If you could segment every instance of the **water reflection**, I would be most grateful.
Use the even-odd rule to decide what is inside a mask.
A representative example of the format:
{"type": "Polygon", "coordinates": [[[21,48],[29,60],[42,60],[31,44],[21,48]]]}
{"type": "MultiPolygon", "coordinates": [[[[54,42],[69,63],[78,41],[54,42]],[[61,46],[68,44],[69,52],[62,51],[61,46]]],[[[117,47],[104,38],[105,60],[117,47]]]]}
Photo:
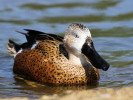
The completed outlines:
{"type": "Polygon", "coordinates": [[[17,86],[19,86],[18,88],[14,88],[14,89],[18,89],[20,91],[25,91],[26,94],[27,92],[27,94],[32,91],[33,94],[31,95],[41,95],[45,93],[45,95],[48,95],[59,94],[66,91],[67,90],[74,90],[72,91],[81,90],[85,90],[89,89],[96,88],[98,87],[99,83],[98,81],[92,82],[94,83],[89,83],[88,85],[84,85],[70,86],[55,86],[47,84],[41,84],[28,80],[24,79],[21,77],[15,76],[14,79],[15,79],[15,83],[13,83],[17,86]]]}

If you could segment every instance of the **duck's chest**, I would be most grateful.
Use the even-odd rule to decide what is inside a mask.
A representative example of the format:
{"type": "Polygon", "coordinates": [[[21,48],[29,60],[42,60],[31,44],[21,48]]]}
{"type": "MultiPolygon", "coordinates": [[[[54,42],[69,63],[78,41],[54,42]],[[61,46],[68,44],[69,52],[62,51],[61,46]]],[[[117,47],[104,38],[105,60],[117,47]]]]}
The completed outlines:
{"type": "Polygon", "coordinates": [[[90,64],[87,64],[83,66],[84,65],[80,66],[76,66],[71,63],[67,63],[69,62],[65,59],[63,60],[64,59],[60,59],[60,61],[54,63],[56,63],[55,65],[57,66],[54,66],[55,73],[54,76],[55,77],[57,81],[56,82],[60,84],[86,84],[88,81],[97,80],[99,79],[99,72],[98,74],[97,69],[93,68],[90,64]]]}

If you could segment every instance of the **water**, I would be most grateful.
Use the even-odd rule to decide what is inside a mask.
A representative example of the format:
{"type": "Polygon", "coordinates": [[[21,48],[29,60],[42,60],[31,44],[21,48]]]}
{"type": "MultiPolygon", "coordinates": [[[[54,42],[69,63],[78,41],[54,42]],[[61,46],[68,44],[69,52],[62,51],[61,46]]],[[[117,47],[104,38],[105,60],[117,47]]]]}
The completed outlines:
{"type": "Polygon", "coordinates": [[[8,55],[6,51],[6,44],[9,38],[13,39],[18,42],[21,43],[25,41],[24,36],[15,32],[16,30],[23,31],[23,29],[32,29],[56,34],[60,33],[64,33],[69,24],[73,22],[80,22],[87,26],[90,30],[92,34],[96,49],[110,64],[111,68],[106,72],[100,70],[101,80],[100,78],[99,84],[95,88],[119,87],[133,86],[133,43],[132,45],[133,37],[133,7],[132,5],[133,1],[129,0],[94,0],[61,0],[63,1],[57,0],[52,1],[48,0],[36,0],[20,0],[22,1],[14,0],[1,0],[0,3],[0,97],[12,97],[17,96],[22,97],[37,98],[43,95],[47,95],[51,96],[54,94],[59,94],[66,90],[73,90],[73,91],[77,90],[88,89],[93,88],[88,86],[76,87],[56,87],[48,86],[44,84],[40,84],[27,80],[15,76],[12,71],[13,63],[13,58],[8,55]]]}

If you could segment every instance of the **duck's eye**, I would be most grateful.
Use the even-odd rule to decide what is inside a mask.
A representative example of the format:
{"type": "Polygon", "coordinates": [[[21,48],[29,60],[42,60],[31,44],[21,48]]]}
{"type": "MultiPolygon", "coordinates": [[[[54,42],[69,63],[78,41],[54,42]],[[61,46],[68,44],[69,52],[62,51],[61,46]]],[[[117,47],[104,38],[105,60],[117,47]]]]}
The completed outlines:
{"type": "Polygon", "coordinates": [[[80,37],[76,34],[75,33],[75,38],[79,38],[80,37]]]}
{"type": "Polygon", "coordinates": [[[76,38],[79,38],[79,36],[75,33],[73,31],[72,35],[76,38]]]}

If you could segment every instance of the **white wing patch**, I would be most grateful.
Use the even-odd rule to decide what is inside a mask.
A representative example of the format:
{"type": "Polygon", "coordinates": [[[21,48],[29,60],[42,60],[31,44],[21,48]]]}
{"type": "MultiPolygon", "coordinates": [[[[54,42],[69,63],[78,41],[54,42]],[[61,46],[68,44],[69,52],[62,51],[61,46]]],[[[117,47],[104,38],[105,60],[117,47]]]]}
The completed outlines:
{"type": "MultiPolygon", "coordinates": [[[[23,50],[27,50],[26,49],[22,49],[22,47],[17,53],[13,55],[14,57],[15,58],[17,54],[21,53],[23,50]]],[[[32,45],[31,49],[34,49],[39,42],[36,42],[36,43],[32,45]]]]}
{"type": "Polygon", "coordinates": [[[34,49],[39,42],[36,42],[36,43],[32,45],[31,49],[34,49]]]}
{"type": "Polygon", "coordinates": [[[17,54],[22,52],[22,48],[14,55],[14,59],[15,58],[17,54]]]}

